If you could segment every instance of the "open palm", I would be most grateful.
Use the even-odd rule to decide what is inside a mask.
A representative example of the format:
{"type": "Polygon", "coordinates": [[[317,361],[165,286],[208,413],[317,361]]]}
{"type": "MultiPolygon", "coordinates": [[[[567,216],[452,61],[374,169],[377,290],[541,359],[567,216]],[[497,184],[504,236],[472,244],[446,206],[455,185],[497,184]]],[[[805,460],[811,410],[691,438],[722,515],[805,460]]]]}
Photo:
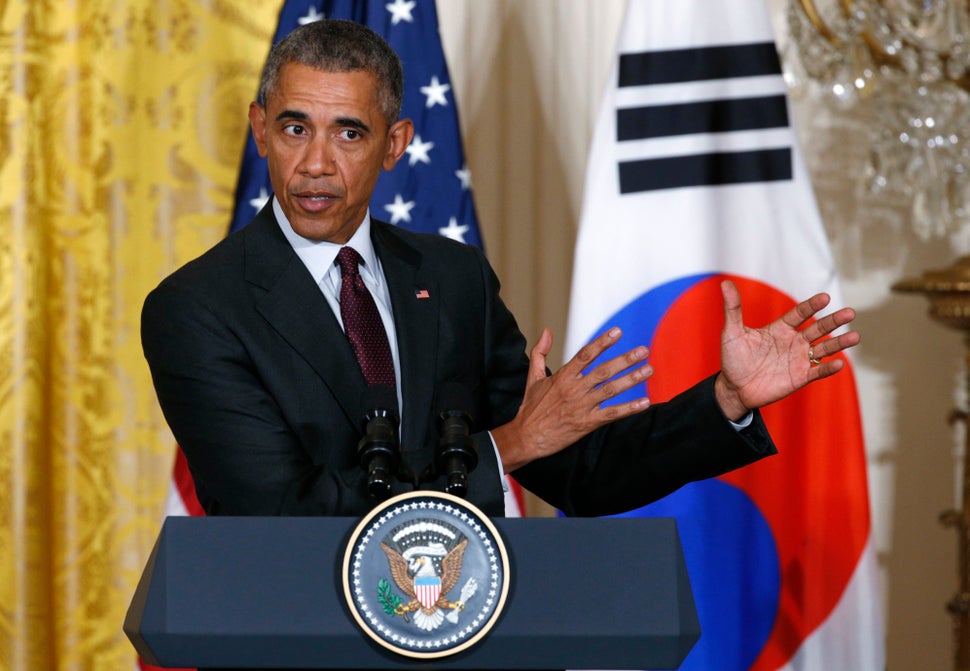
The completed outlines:
{"type": "Polygon", "coordinates": [[[751,409],[758,408],[778,400],[816,380],[835,374],[845,365],[843,359],[830,357],[859,343],[860,335],[852,330],[833,337],[832,333],[855,318],[854,309],[845,308],[812,321],[816,314],[830,303],[828,294],[818,294],[800,303],[776,320],[761,328],[749,328],[743,323],[740,294],[732,281],[726,279],[721,285],[725,311],[725,322],[721,338],[721,372],[716,387],[719,403],[729,417],[738,417],[751,409]]]}

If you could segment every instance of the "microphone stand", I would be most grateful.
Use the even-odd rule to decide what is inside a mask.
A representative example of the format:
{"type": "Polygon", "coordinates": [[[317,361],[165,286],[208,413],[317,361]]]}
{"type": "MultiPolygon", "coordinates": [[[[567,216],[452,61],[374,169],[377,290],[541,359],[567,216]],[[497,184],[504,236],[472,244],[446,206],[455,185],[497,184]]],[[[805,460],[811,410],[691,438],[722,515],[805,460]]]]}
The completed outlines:
{"type": "Polygon", "coordinates": [[[398,420],[396,409],[397,404],[396,393],[391,387],[370,386],[365,395],[365,405],[368,409],[364,416],[364,435],[358,443],[357,450],[360,464],[367,474],[367,493],[376,501],[387,499],[391,492],[392,479],[397,473],[401,464],[401,456],[397,430],[398,420]]]}

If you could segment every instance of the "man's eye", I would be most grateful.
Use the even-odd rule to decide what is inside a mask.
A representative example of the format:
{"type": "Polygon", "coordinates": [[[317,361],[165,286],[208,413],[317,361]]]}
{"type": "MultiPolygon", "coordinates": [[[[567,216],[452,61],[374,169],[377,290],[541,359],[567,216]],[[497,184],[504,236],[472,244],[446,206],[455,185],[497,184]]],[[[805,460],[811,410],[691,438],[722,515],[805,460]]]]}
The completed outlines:
{"type": "Polygon", "coordinates": [[[362,136],[360,132],[355,129],[349,128],[341,131],[340,134],[344,139],[351,140],[357,140],[362,136]]]}
{"type": "Polygon", "coordinates": [[[301,136],[306,134],[306,129],[299,125],[288,125],[283,128],[283,133],[294,136],[301,136]]]}

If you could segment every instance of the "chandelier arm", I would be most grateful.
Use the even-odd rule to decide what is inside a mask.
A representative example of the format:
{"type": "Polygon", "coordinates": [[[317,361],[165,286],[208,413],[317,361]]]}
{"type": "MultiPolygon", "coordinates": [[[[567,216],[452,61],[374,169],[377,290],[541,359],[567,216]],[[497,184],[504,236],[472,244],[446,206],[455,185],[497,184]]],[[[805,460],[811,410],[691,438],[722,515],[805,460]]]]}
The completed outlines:
{"type": "MultiPolygon", "coordinates": [[[[872,56],[875,63],[881,66],[887,66],[897,69],[902,69],[900,57],[896,54],[889,52],[869,31],[864,31],[859,35],[872,56]]],[[[935,54],[945,61],[951,57],[946,49],[934,48],[923,44],[913,30],[904,25],[894,21],[893,28],[899,35],[903,42],[917,45],[918,49],[935,54]]],[[[967,91],[970,92],[970,71],[969,73],[956,77],[945,77],[946,80],[967,91]]],[[[853,0],[842,0],[843,7],[850,8],[853,0]]],[[[970,6],[970,0],[963,0],[966,5],[970,6]]],[[[879,4],[884,4],[884,0],[879,0],[879,4]]],[[[801,0],[804,1],[813,2],[813,0],[801,0]]]]}
{"type": "MultiPolygon", "coordinates": [[[[821,36],[835,46],[840,46],[842,42],[823,20],[815,4],[815,0],[798,0],[806,16],[821,36]]],[[[851,2],[851,0],[843,0],[843,6],[847,2],[851,2]]]]}
{"type": "MultiPolygon", "coordinates": [[[[799,0],[799,3],[808,19],[820,36],[836,47],[840,48],[844,47],[844,42],[824,21],[816,5],[816,0],[799,0]]],[[[899,57],[887,51],[884,46],[867,31],[863,31],[858,36],[868,50],[877,65],[886,65],[896,68],[900,67],[899,57]]],[[[904,40],[911,43],[920,41],[904,26],[896,25],[895,29],[901,34],[904,40]]],[[[950,80],[966,90],[970,90],[970,74],[957,80],[950,80]]],[[[839,4],[847,15],[851,12],[855,0],[840,0],[839,4]]],[[[933,50],[941,54],[945,57],[945,52],[933,50]]],[[[970,0],[963,0],[969,4],[970,0]]]]}
{"type": "MultiPolygon", "coordinates": [[[[823,20],[814,0],[798,0],[807,18],[820,35],[835,47],[841,47],[845,44],[832,29],[823,20]]],[[[872,35],[864,31],[859,36],[879,64],[887,64],[898,65],[898,58],[887,52],[884,48],[872,35]]],[[[840,0],[839,4],[847,16],[852,10],[854,0],[840,0]]],[[[906,38],[912,41],[912,35],[905,35],[906,38]]],[[[970,0],[966,0],[969,4],[970,0]]]]}

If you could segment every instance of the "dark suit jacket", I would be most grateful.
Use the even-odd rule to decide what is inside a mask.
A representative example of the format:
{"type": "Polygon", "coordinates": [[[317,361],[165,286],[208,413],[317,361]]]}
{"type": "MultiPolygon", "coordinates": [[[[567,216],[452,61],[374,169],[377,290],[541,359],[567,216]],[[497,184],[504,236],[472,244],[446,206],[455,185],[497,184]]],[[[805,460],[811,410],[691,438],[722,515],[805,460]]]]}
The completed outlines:
{"type": "MultiPolygon", "coordinates": [[[[364,490],[364,474],[357,461],[356,446],[362,434],[365,383],[344,334],[316,284],[283,235],[268,204],[250,224],[167,278],[146,299],[142,319],[143,345],[163,412],[189,463],[203,508],[211,515],[360,515],[373,507],[364,490]]],[[[485,432],[512,419],[522,399],[528,363],[525,339],[500,298],[498,281],[480,250],[436,236],[419,235],[374,221],[371,234],[389,286],[400,355],[403,402],[401,432],[403,457],[417,473],[432,461],[437,437],[435,392],[442,382],[455,379],[469,387],[480,463],[470,476],[469,500],[491,515],[503,514],[500,468],[485,432]]],[[[709,379],[667,403],[602,429],[559,454],[535,462],[513,474],[525,487],[568,514],[601,515],[638,507],[696,479],[707,478],[748,463],[775,451],[760,419],[739,434],[722,418],[709,379]]],[[[425,488],[443,488],[439,480],[425,488]]]]}

